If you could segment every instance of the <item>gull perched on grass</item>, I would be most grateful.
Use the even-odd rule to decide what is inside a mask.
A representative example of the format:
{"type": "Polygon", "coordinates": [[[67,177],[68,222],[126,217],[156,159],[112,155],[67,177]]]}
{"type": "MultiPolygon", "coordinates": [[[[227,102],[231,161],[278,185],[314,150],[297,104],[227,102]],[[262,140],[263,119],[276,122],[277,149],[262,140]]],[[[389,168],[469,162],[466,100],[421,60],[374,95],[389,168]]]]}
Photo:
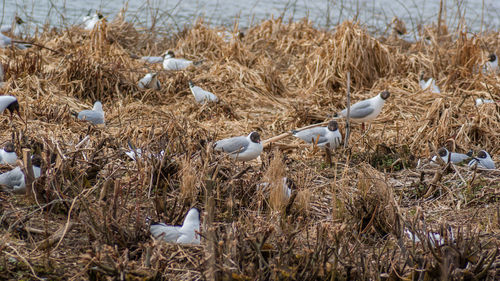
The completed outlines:
{"type": "Polygon", "coordinates": [[[217,102],[218,100],[217,96],[214,94],[199,87],[194,85],[193,81],[189,81],[189,87],[191,91],[195,98],[196,102],[200,103],[201,104],[208,102],[217,102]]]}
{"type": "Polygon", "coordinates": [[[152,89],[159,90],[161,89],[161,85],[158,79],[157,78],[157,73],[148,73],[141,79],[140,79],[138,83],[138,87],[142,89],[152,89]]]}
{"type": "MultiPolygon", "coordinates": [[[[13,169],[0,175],[0,184],[8,188],[2,189],[9,192],[18,193],[23,193],[25,190],[25,176],[20,166],[13,169]]],[[[32,156],[32,163],[33,173],[35,178],[39,178],[41,174],[41,167],[42,159],[40,155],[36,154],[32,156]]]]}
{"type": "Polygon", "coordinates": [[[483,73],[489,73],[493,72],[494,73],[498,72],[498,58],[496,54],[492,53],[491,53],[488,58],[488,60],[483,67],[483,73]]]}
{"type": "Polygon", "coordinates": [[[258,157],[261,153],[263,149],[263,146],[260,141],[260,135],[255,131],[246,136],[241,136],[229,138],[217,141],[214,145],[214,150],[228,153],[231,158],[236,160],[243,161],[247,161],[252,160],[258,157]]]}
{"type": "MultiPolygon", "coordinates": [[[[444,147],[443,147],[438,150],[438,154],[445,163],[447,163],[451,162],[455,164],[460,163],[472,157],[471,156],[471,155],[462,154],[460,153],[450,152],[444,147]]],[[[432,162],[437,162],[437,156],[432,157],[432,162]]]]}
{"type": "Polygon", "coordinates": [[[338,129],[338,123],[333,120],[329,122],[327,127],[316,127],[300,131],[293,130],[292,132],[294,136],[299,138],[303,140],[308,143],[316,143],[318,147],[325,147],[328,143],[330,148],[337,148],[341,142],[342,136],[338,129]]]}
{"type": "Polygon", "coordinates": [[[191,208],[188,212],[183,222],[183,226],[170,226],[163,223],[152,223],[150,227],[150,231],[155,239],[161,239],[165,241],[170,242],[182,244],[200,244],[200,236],[195,232],[199,232],[200,224],[200,215],[199,210],[195,208],[191,208]]]}
{"type": "Polygon", "coordinates": [[[94,105],[92,110],[84,110],[79,112],[77,116],[78,119],[81,120],[88,121],[95,125],[100,124],[104,124],[104,112],[102,108],[102,103],[99,101],[95,101],[94,105]]]}
{"type": "MultiPolygon", "coordinates": [[[[390,93],[387,91],[383,91],[376,96],[369,99],[363,100],[351,105],[350,110],[350,120],[357,122],[366,122],[374,120],[380,113],[385,102],[388,97],[389,99],[390,93]]],[[[336,114],[337,118],[340,118],[337,116],[347,117],[347,108],[336,114]]]]}
{"type": "Polygon", "coordinates": [[[185,69],[191,65],[198,65],[202,63],[202,61],[199,61],[195,62],[181,58],[176,58],[174,52],[170,50],[168,50],[164,55],[163,63],[163,67],[165,70],[176,71],[185,69]]]}
{"type": "Polygon", "coordinates": [[[0,151],[0,164],[8,164],[12,165],[16,164],[17,159],[18,159],[17,155],[15,151],[15,147],[13,143],[11,142],[7,142],[2,150],[1,148],[0,151]]]}
{"type": "Polygon", "coordinates": [[[473,167],[477,165],[477,167],[487,169],[496,169],[495,164],[491,157],[489,153],[484,150],[482,150],[478,152],[477,157],[472,159],[468,164],[469,167],[473,167]]]}
{"type": "Polygon", "coordinates": [[[432,77],[427,80],[424,79],[423,73],[421,73],[420,76],[420,80],[419,82],[420,86],[424,91],[429,89],[431,92],[432,93],[440,93],[440,90],[435,83],[435,81],[432,77]]]}
{"type": "Polygon", "coordinates": [[[90,9],[86,17],[85,15],[82,20],[84,27],[85,30],[93,30],[97,23],[105,17],[100,13],[96,11],[97,12],[93,15],[89,15],[91,14],[91,10],[90,9]]]}

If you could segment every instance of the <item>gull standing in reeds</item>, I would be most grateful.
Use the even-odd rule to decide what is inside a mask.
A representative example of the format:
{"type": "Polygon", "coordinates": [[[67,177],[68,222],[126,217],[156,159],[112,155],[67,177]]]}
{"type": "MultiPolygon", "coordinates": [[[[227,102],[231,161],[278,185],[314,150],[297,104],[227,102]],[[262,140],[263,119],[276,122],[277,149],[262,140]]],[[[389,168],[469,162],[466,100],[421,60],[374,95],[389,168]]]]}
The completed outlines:
{"type": "Polygon", "coordinates": [[[163,68],[166,70],[172,71],[176,71],[185,69],[191,65],[198,65],[202,63],[202,61],[199,61],[195,62],[181,58],[176,58],[174,52],[170,50],[168,50],[164,55],[163,64],[163,68]]]}
{"type": "Polygon", "coordinates": [[[161,89],[161,85],[158,79],[157,78],[157,73],[147,73],[143,78],[139,80],[138,85],[139,88],[142,89],[150,89],[159,90],[161,89]]]}
{"type": "Polygon", "coordinates": [[[422,72],[420,75],[420,79],[419,83],[421,87],[422,91],[423,89],[424,91],[429,89],[431,92],[432,93],[440,93],[440,90],[435,83],[435,81],[432,77],[427,80],[424,79],[424,75],[422,72]]]}
{"type": "MultiPolygon", "coordinates": [[[[450,162],[455,164],[460,163],[466,160],[471,158],[471,155],[464,154],[452,152],[450,152],[444,147],[443,147],[438,150],[438,154],[445,163],[449,163],[450,162]]],[[[433,162],[437,162],[437,156],[434,156],[431,161],[433,162]]]]}
{"type": "MultiPolygon", "coordinates": [[[[25,192],[25,176],[20,166],[13,169],[0,175],[0,184],[7,186],[2,190],[15,193],[21,193],[25,192]]],[[[36,154],[32,156],[32,164],[33,172],[35,179],[40,177],[41,173],[41,167],[42,159],[40,155],[36,154]]]]}
{"type": "Polygon", "coordinates": [[[483,67],[482,72],[485,73],[497,73],[498,71],[498,58],[496,54],[492,53],[491,53],[488,58],[488,60],[483,67]]]}
{"type": "Polygon", "coordinates": [[[97,12],[93,15],[89,15],[91,14],[91,10],[89,10],[88,14],[82,18],[82,20],[84,27],[85,30],[93,30],[97,23],[105,17],[100,13],[96,11],[97,12]]]}
{"type": "Polygon", "coordinates": [[[195,208],[191,208],[188,212],[183,222],[183,226],[173,226],[167,225],[163,223],[152,223],[150,227],[150,231],[152,235],[155,239],[161,239],[168,242],[172,242],[182,244],[200,244],[200,236],[195,232],[199,232],[200,224],[200,215],[199,210],[195,208]]]}
{"type": "Polygon", "coordinates": [[[81,120],[88,121],[95,125],[100,124],[104,124],[104,112],[102,108],[102,105],[100,101],[95,101],[94,105],[92,110],[84,110],[79,112],[77,116],[78,119],[81,120]]]}
{"type": "Polygon", "coordinates": [[[482,150],[478,152],[477,157],[472,159],[468,164],[469,167],[473,167],[476,166],[480,168],[489,169],[496,169],[495,164],[491,157],[489,153],[484,150],[482,150]]]}
{"type": "MultiPolygon", "coordinates": [[[[357,122],[362,122],[364,129],[364,122],[368,122],[374,120],[381,112],[386,100],[390,97],[390,93],[387,91],[383,91],[374,97],[364,100],[358,102],[350,106],[350,120],[357,122]]],[[[347,117],[347,108],[335,114],[335,118],[347,117]]]]}
{"type": "Polygon", "coordinates": [[[7,142],[4,147],[5,148],[0,149],[0,163],[3,164],[8,164],[12,165],[16,164],[17,159],[18,159],[17,155],[15,151],[15,147],[13,143],[11,142],[7,142]]]}
{"type": "Polygon", "coordinates": [[[19,103],[16,97],[8,95],[3,95],[5,96],[0,96],[0,114],[4,112],[6,108],[8,110],[9,110],[11,118],[12,118],[13,113],[16,112],[18,116],[22,119],[22,118],[19,111],[20,108],[19,103]]]}
{"type": "Polygon", "coordinates": [[[260,135],[255,131],[246,136],[241,136],[229,138],[217,141],[214,145],[214,150],[223,152],[228,153],[231,158],[236,160],[243,161],[247,161],[252,160],[258,157],[261,153],[263,149],[263,146],[260,141],[260,135]]]}
{"type": "Polygon", "coordinates": [[[341,144],[342,136],[338,129],[338,123],[333,120],[329,122],[327,127],[316,127],[300,131],[292,130],[292,134],[296,137],[301,139],[308,143],[315,143],[319,147],[324,147],[328,144],[331,149],[337,148],[341,144]]]}
{"type": "Polygon", "coordinates": [[[201,104],[208,102],[217,102],[218,100],[217,96],[212,93],[194,85],[193,81],[189,81],[188,83],[191,91],[196,101],[197,102],[201,104]]]}

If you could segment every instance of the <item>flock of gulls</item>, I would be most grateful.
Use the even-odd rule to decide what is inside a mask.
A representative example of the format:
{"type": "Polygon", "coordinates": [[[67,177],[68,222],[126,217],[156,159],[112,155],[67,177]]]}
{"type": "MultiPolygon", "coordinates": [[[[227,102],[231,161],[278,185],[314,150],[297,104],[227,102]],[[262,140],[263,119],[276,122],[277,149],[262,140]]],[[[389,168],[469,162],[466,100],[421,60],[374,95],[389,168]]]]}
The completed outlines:
{"type": "MultiPolygon", "coordinates": [[[[153,237],[174,243],[187,244],[200,244],[200,211],[193,207],[188,212],[181,226],[172,226],[161,223],[151,223],[150,230],[153,237]]],[[[250,161],[259,157],[264,148],[258,132],[253,131],[246,135],[227,138],[214,142],[213,149],[226,154],[235,161],[250,161]]],[[[348,117],[348,108],[336,113],[325,127],[313,127],[301,130],[291,130],[292,135],[312,145],[326,149],[334,149],[340,146],[342,142],[342,137],[336,119],[348,117]]],[[[349,117],[351,121],[361,123],[370,122],[377,118],[390,95],[389,91],[384,91],[371,98],[360,101],[350,106],[349,117]]],[[[487,151],[481,149],[474,158],[472,151],[467,154],[451,152],[443,147],[438,150],[438,154],[432,158],[431,162],[436,162],[439,156],[444,163],[460,163],[468,160],[471,168],[495,169],[495,164],[487,151]]],[[[165,71],[181,71],[189,67],[199,65],[203,61],[193,61],[176,57],[173,51],[169,50],[163,56],[155,57],[148,56],[138,58],[144,62],[154,64],[161,63],[165,71]]],[[[0,175],[0,184],[7,187],[7,191],[18,193],[25,193],[25,175],[19,166],[0,175]]],[[[74,114],[77,119],[89,122],[95,125],[105,124],[105,115],[101,101],[96,101],[91,110],[83,110],[74,114]]],[[[189,81],[188,86],[198,104],[217,103],[220,99],[213,93],[205,90],[189,81]]],[[[17,113],[21,119],[18,100],[15,96],[5,95],[0,97],[0,115],[7,109],[12,120],[13,113],[17,113]]],[[[0,164],[15,165],[18,160],[13,142],[7,142],[0,151],[0,164]]],[[[147,73],[138,83],[139,89],[149,89],[158,90],[162,88],[156,73],[147,73]]],[[[441,93],[434,78],[425,79],[421,73],[419,83],[422,89],[434,93],[441,93]]],[[[84,29],[91,30],[104,18],[99,12],[94,15],[89,15],[82,20],[84,29]]],[[[496,54],[491,54],[488,61],[483,68],[483,72],[498,72],[498,60],[496,54]]],[[[32,156],[33,173],[36,178],[40,177],[42,158],[36,154],[32,156]]],[[[24,45],[20,46],[4,34],[0,34],[0,47],[11,46],[24,49],[24,45]]],[[[283,176],[283,193],[288,199],[292,191],[293,181],[283,176]]],[[[130,151],[125,154],[134,160],[142,156],[142,151],[129,143],[130,151]]],[[[232,35],[221,32],[224,41],[243,36],[243,32],[232,35]]],[[[495,103],[491,100],[477,99],[476,106],[486,103],[495,103]]],[[[0,63],[0,87],[3,87],[3,69],[0,63]]],[[[12,32],[11,28],[2,26],[1,32],[12,32]]],[[[268,188],[270,183],[261,183],[259,188],[268,188]]],[[[16,18],[16,25],[24,22],[20,19],[16,18]]],[[[409,231],[407,235],[411,238],[413,234],[409,231]]]]}

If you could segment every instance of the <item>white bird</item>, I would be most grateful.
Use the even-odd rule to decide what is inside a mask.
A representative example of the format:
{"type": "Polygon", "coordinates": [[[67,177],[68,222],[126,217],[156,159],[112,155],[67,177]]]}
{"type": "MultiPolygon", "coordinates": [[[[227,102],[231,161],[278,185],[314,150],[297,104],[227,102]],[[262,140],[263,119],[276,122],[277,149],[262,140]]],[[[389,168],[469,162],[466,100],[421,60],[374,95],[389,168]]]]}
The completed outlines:
{"type": "Polygon", "coordinates": [[[4,25],[0,26],[0,32],[5,33],[15,33],[16,29],[16,26],[19,26],[23,24],[24,22],[21,17],[15,16],[14,20],[14,24],[12,25],[4,25]]]}
{"type": "MultiPolygon", "coordinates": [[[[379,115],[381,111],[386,99],[389,98],[390,94],[388,91],[383,91],[376,96],[369,99],[363,100],[351,105],[350,110],[350,120],[358,122],[365,122],[373,120],[379,115]]],[[[343,117],[347,117],[347,109],[345,109],[335,115],[340,115],[343,117]]]]}
{"type": "Polygon", "coordinates": [[[218,30],[217,35],[222,38],[223,41],[227,43],[231,42],[236,39],[237,39],[241,40],[244,36],[244,33],[239,31],[235,33],[232,33],[225,30],[221,31],[219,31],[218,30]]]}
{"type": "Polygon", "coordinates": [[[0,164],[6,164],[15,165],[18,158],[16,153],[14,144],[11,142],[7,142],[2,150],[1,148],[0,151],[0,164]]]}
{"type": "Polygon", "coordinates": [[[229,138],[217,141],[214,145],[214,150],[218,151],[222,151],[228,153],[231,158],[236,160],[243,161],[247,161],[252,160],[258,157],[261,153],[263,149],[263,146],[260,142],[260,135],[256,132],[252,132],[247,136],[241,136],[229,138]]]}
{"type": "Polygon", "coordinates": [[[475,166],[486,169],[496,169],[495,164],[488,152],[484,151],[486,150],[482,150],[478,152],[477,157],[477,158],[472,159],[468,164],[469,167],[473,167],[475,166]]]}
{"type": "Polygon", "coordinates": [[[163,63],[164,59],[164,57],[160,56],[144,56],[139,59],[145,62],[153,64],[158,63],[163,63]]]}
{"type": "Polygon", "coordinates": [[[495,103],[494,101],[489,99],[478,98],[474,101],[476,102],[476,106],[479,106],[483,104],[490,103],[495,103]]]}
{"type": "Polygon", "coordinates": [[[329,122],[327,127],[316,127],[300,131],[292,131],[293,135],[303,140],[308,143],[316,143],[317,140],[317,147],[325,147],[328,143],[331,149],[337,148],[341,144],[342,136],[338,129],[338,123],[333,120],[329,122]]]}
{"type": "Polygon", "coordinates": [[[423,76],[423,74],[420,75],[420,80],[419,84],[420,84],[422,90],[424,90],[424,91],[429,89],[431,92],[432,93],[440,93],[440,91],[439,87],[436,86],[435,81],[433,78],[430,78],[426,81],[423,76]]]}
{"type": "Polygon", "coordinates": [[[92,110],[84,110],[78,113],[77,117],[79,120],[83,120],[88,121],[95,125],[100,124],[104,124],[104,112],[102,108],[102,105],[100,101],[95,101],[94,105],[92,110]]]}
{"type": "MultiPolygon", "coordinates": [[[[427,232],[427,238],[428,238],[431,245],[431,246],[435,247],[437,246],[441,246],[445,243],[445,239],[438,233],[432,232],[427,232]]],[[[405,229],[405,233],[409,238],[411,240],[416,243],[420,243],[421,241],[414,233],[407,229],[405,229]]],[[[450,241],[454,242],[454,236],[452,230],[450,226],[448,226],[448,231],[450,236],[450,241]]]]}
{"type": "Polygon", "coordinates": [[[151,224],[150,229],[152,236],[156,239],[160,239],[164,240],[168,242],[172,242],[182,244],[200,244],[200,236],[195,232],[199,232],[200,224],[200,215],[199,210],[195,208],[191,208],[187,214],[183,222],[183,226],[170,226],[163,223],[155,223],[151,224]]]}
{"type": "MultiPolygon", "coordinates": [[[[3,190],[17,193],[21,193],[25,191],[25,176],[23,172],[19,166],[9,171],[1,174],[0,175],[0,184],[8,187],[3,190]]],[[[39,178],[41,174],[41,168],[42,158],[38,155],[32,155],[32,165],[34,176],[35,178],[39,178]]]]}
{"type": "MultiPolygon", "coordinates": [[[[449,163],[450,161],[453,163],[459,163],[468,159],[472,157],[471,156],[464,154],[452,152],[451,153],[445,148],[443,147],[438,150],[438,154],[445,163],[449,163]]],[[[432,157],[432,162],[436,162],[437,160],[437,156],[432,157]]]]}
{"type": "MultiPolygon", "coordinates": [[[[286,177],[283,177],[282,180],[282,188],[283,194],[286,199],[289,199],[291,195],[292,191],[292,188],[296,187],[292,180],[286,177]]],[[[268,189],[270,184],[268,182],[264,182],[257,185],[258,188],[262,188],[263,190],[268,189]]]]}
{"type": "Polygon", "coordinates": [[[89,10],[89,12],[86,17],[85,15],[82,20],[84,27],[85,30],[93,30],[97,23],[104,18],[102,14],[98,12],[97,11],[94,15],[90,15],[91,12],[89,10]]]}
{"type": "Polygon", "coordinates": [[[189,81],[189,86],[192,93],[193,94],[196,101],[197,102],[201,104],[208,102],[217,102],[218,100],[217,96],[214,94],[199,87],[194,85],[193,81],[189,81]]]}
{"type": "Polygon", "coordinates": [[[161,85],[158,79],[157,78],[157,73],[148,73],[141,79],[140,79],[138,83],[138,87],[142,89],[152,89],[159,90],[161,89],[161,85]]]}
{"type": "Polygon", "coordinates": [[[28,48],[31,46],[28,44],[18,43],[14,41],[13,40],[13,39],[1,33],[0,34],[0,48],[5,48],[11,46],[14,42],[14,45],[18,48],[23,50],[28,48]]]}
{"type": "Polygon", "coordinates": [[[194,66],[201,64],[201,61],[195,62],[181,58],[175,58],[175,55],[173,51],[169,50],[164,55],[163,64],[163,68],[166,70],[176,71],[185,69],[191,65],[196,65],[194,66]]]}
{"type": "Polygon", "coordinates": [[[488,73],[492,72],[496,73],[498,70],[498,58],[496,54],[493,53],[489,55],[488,60],[483,67],[483,73],[488,73]]]}

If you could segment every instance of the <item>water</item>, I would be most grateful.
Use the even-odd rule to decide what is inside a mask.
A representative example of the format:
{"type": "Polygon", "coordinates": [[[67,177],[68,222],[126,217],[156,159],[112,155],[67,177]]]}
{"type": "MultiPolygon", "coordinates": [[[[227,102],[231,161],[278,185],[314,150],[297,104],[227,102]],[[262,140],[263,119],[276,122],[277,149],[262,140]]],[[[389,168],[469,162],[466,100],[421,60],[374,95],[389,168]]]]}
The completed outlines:
{"type": "MultiPolygon", "coordinates": [[[[0,22],[5,23],[11,23],[15,14],[39,26],[46,24],[53,26],[65,26],[81,22],[82,17],[87,14],[89,10],[99,10],[111,20],[120,10],[128,5],[127,20],[134,22],[137,26],[150,27],[155,17],[157,25],[169,30],[177,30],[187,24],[191,24],[201,17],[208,23],[214,26],[224,26],[231,27],[235,21],[239,22],[240,27],[245,28],[266,19],[283,15],[287,19],[292,19],[296,20],[307,17],[313,21],[316,26],[323,28],[331,28],[344,20],[356,18],[366,25],[369,30],[375,33],[384,31],[395,15],[404,20],[408,30],[415,30],[418,24],[436,23],[439,7],[439,1],[400,0],[317,0],[313,1],[301,0],[250,0],[246,1],[222,0],[201,1],[197,0],[132,0],[128,1],[120,0],[88,0],[84,1],[36,0],[2,0],[1,7],[0,22]]],[[[449,27],[456,28],[459,22],[460,15],[464,15],[469,31],[478,32],[482,30],[498,30],[500,25],[500,1],[496,0],[444,0],[445,6],[443,14],[449,27]]]]}

